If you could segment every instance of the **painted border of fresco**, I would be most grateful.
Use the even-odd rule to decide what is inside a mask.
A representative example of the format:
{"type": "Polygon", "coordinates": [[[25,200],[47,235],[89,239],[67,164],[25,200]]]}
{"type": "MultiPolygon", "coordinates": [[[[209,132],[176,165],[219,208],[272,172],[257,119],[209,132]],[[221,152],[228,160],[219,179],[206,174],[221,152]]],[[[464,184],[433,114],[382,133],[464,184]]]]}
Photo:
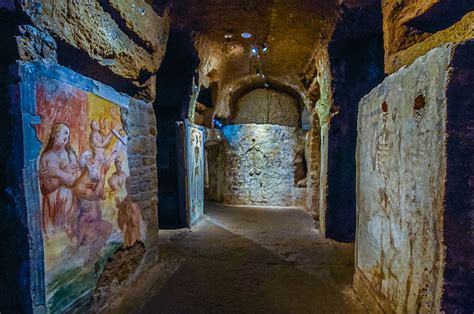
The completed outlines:
{"type": "Polygon", "coordinates": [[[30,283],[33,306],[35,312],[46,312],[46,304],[45,273],[43,238],[41,224],[41,211],[38,181],[28,178],[37,178],[37,160],[42,146],[37,137],[34,125],[41,123],[41,118],[36,115],[36,84],[39,78],[51,78],[69,84],[82,90],[105,99],[121,107],[128,109],[130,96],[117,92],[107,85],[81,75],[67,68],[57,65],[48,65],[43,62],[19,62],[19,73],[21,78],[20,87],[20,99],[23,148],[23,181],[29,233],[30,249],[30,283]]]}

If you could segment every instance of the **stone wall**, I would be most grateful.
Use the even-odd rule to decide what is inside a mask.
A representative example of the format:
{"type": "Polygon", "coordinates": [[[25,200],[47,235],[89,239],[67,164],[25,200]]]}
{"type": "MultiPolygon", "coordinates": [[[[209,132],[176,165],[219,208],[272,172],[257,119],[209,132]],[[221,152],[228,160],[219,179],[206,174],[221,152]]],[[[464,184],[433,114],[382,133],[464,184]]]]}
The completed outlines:
{"type": "Polygon", "coordinates": [[[446,246],[446,262],[444,270],[444,293],[441,307],[447,312],[474,312],[474,299],[470,296],[474,295],[474,274],[473,270],[474,252],[474,238],[473,234],[474,226],[474,168],[472,160],[474,153],[474,113],[473,109],[474,103],[474,61],[472,57],[474,50],[474,39],[457,46],[452,52],[451,71],[449,86],[447,90],[447,113],[448,117],[447,126],[448,139],[447,146],[447,180],[445,189],[444,242],[446,246]]]}
{"type": "Polygon", "coordinates": [[[272,124],[293,127],[298,127],[300,124],[300,111],[298,101],[288,94],[270,89],[259,88],[261,89],[255,89],[242,97],[232,109],[232,122],[235,124],[248,124],[252,123],[259,124],[272,124]]]}
{"type": "Polygon", "coordinates": [[[320,183],[321,163],[320,165],[321,151],[321,128],[319,124],[319,118],[314,110],[311,119],[311,128],[308,130],[306,142],[306,151],[305,149],[307,166],[306,191],[306,201],[305,206],[315,218],[319,219],[320,183]]]}
{"type": "Polygon", "coordinates": [[[156,119],[152,104],[143,102],[138,100],[130,99],[129,108],[122,113],[125,126],[130,139],[128,143],[128,147],[131,187],[131,195],[132,199],[139,207],[141,211],[143,220],[146,222],[146,233],[147,235],[145,243],[147,263],[152,263],[156,261],[158,257],[158,216],[157,212],[158,204],[158,181],[156,159],[157,150],[156,141],[157,136],[156,119]]]}
{"type": "Polygon", "coordinates": [[[384,79],[384,59],[381,9],[379,5],[374,5],[368,7],[343,10],[328,47],[331,76],[331,82],[333,102],[331,110],[331,119],[329,123],[327,151],[327,192],[325,211],[324,234],[329,238],[345,242],[353,242],[355,238],[356,212],[356,193],[355,189],[356,169],[355,155],[357,132],[357,113],[359,100],[384,79]]]}
{"type": "Polygon", "coordinates": [[[184,146],[185,164],[185,177],[186,195],[181,196],[186,200],[187,223],[187,227],[191,228],[198,224],[203,217],[204,211],[205,168],[205,151],[206,132],[204,128],[186,120],[185,123],[185,142],[184,146]]]}
{"type": "Polygon", "coordinates": [[[157,155],[158,174],[160,178],[159,183],[159,201],[160,205],[159,216],[160,228],[182,228],[186,226],[186,213],[183,206],[180,207],[180,200],[179,193],[181,185],[178,179],[182,165],[181,161],[184,157],[177,147],[180,138],[177,134],[177,121],[183,121],[187,113],[193,92],[192,87],[193,77],[199,64],[199,59],[192,43],[192,38],[190,34],[183,32],[179,32],[172,28],[170,32],[166,55],[157,74],[157,88],[159,92],[154,103],[154,109],[157,116],[158,135],[157,144],[159,148],[157,155]]]}
{"type": "MultiPolygon", "coordinates": [[[[102,90],[112,90],[105,83],[118,91],[143,100],[143,102],[130,98],[128,108],[121,113],[122,125],[126,127],[131,139],[128,144],[131,188],[131,199],[140,209],[147,235],[142,246],[144,250],[137,263],[137,254],[124,249],[114,258],[115,265],[127,265],[127,270],[110,267],[113,271],[104,275],[112,277],[129,272],[130,276],[123,283],[128,284],[132,278],[143,271],[148,263],[153,263],[158,257],[157,243],[158,237],[157,213],[156,136],[155,114],[149,102],[155,99],[155,76],[165,52],[169,25],[167,10],[155,11],[148,1],[136,0],[129,2],[92,0],[83,2],[65,1],[1,1],[0,12],[3,39],[9,49],[0,55],[1,74],[0,100],[8,123],[1,123],[2,149],[8,154],[15,157],[15,161],[6,158],[4,164],[8,170],[8,176],[1,175],[5,182],[1,189],[6,192],[6,199],[2,193],[2,210],[6,218],[0,227],[2,239],[5,232],[12,241],[6,241],[19,248],[17,252],[7,245],[2,251],[13,252],[1,260],[0,289],[10,293],[0,293],[0,311],[10,312],[38,310],[44,307],[44,295],[40,289],[41,277],[34,277],[41,272],[41,256],[36,235],[31,229],[31,222],[26,210],[27,204],[23,183],[35,182],[30,169],[25,169],[21,156],[26,155],[30,148],[23,138],[21,129],[22,119],[29,118],[28,114],[20,112],[20,78],[15,61],[31,61],[53,69],[59,64],[73,69],[76,73],[71,74],[71,78],[79,77],[78,73],[84,75],[79,82],[93,82],[86,77],[97,80],[96,84],[91,83],[85,88],[93,94],[100,85],[102,90]],[[127,264],[127,259],[134,259],[133,263],[127,264]],[[5,223],[12,230],[4,229],[5,223]],[[14,284],[8,276],[15,279],[14,284]]],[[[114,291],[100,288],[104,291],[96,291],[98,300],[114,291]]],[[[101,272],[102,266],[100,265],[97,277],[101,272]]],[[[118,288],[115,283],[109,287],[118,288]]],[[[78,307],[89,305],[81,303],[78,307]]]]}
{"type": "MultiPolygon", "coordinates": [[[[22,172],[18,179],[22,188],[17,195],[17,210],[25,215],[24,230],[29,240],[29,254],[23,257],[25,282],[31,299],[31,311],[69,311],[89,308],[96,283],[104,270],[106,261],[120,249],[119,259],[115,258],[115,262],[126,263],[130,254],[136,255],[131,247],[141,244],[144,252],[139,260],[133,262],[134,267],[127,270],[130,275],[127,284],[138,274],[155,262],[158,257],[158,245],[156,147],[156,123],[152,105],[116,92],[108,86],[84,77],[66,68],[39,61],[32,63],[21,63],[18,72],[20,83],[16,88],[20,93],[12,99],[11,107],[20,110],[15,128],[17,135],[14,139],[19,153],[16,157],[22,161],[22,172]],[[80,162],[80,171],[60,170],[69,173],[72,181],[59,181],[57,188],[49,186],[66,175],[45,175],[43,169],[56,169],[46,161],[52,150],[50,144],[53,138],[57,141],[58,133],[54,131],[59,124],[58,130],[67,129],[68,157],[60,162],[67,162],[69,167],[80,162]],[[100,132],[112,132],[108,123],[114,125],[115,135],[103,151],[104,160],[112,158],[109,166],[105,166],[108,162],[97,159],[101,156],[91,140],[93,121],[100,121],[100,132]],[[83,164],[83,157],[94,152],[93,158],[102,168],[96,187],[86,187],[87,194],[82,194],[81,185],[93,180],[93,172],[83,164]],[[120,218],[121,213],[132,210],[140,225],[128,233],[133,232],[133,240],[128,240],[120,218]],[[112,185],[113,176],[123,178],[124,182],[112,185]],[[121,168],[115,161],[118,157],[121,162],[121,168]]],[[[94,294],[95,300],[110,296],[120,286],[113,285],[94,294]]],[[[113,269],[106,275],[112,277],[124,271],[113,269]]],[[[129,220],[122,221],[129,226],[129,220]]]]}
{"type": "Polygon", "coordinates": [[[295,158],[298,153],[303,153],[305,134],[301,129],[274,125],[229,125],[224,127],[223,131],[226,141],[224,149],[225,153],[225,172],[223,198],[223,203],[231,205],[294,206],[303,206],[305,201],[305,188],[297,188],[295,182],[295,158]]]}
{"type": "Polygon", "coordinates": [[[224,144],[215,144],[217,145],[207,146],[205,149],[208,173],[208,183],[205,188],[205,199],[214,202],[223,203],[223,196],[225,173],[225,163],[224,144]]]}
{"type": "Polygon", "coordinates": [[[57,37],[65,41],[70,45],[84,51],[93,59],[111,70],[116,74],[139,83],[139,77],[145,73],[153,74],[157,71],[165,52],[169,23],[166,17],[161,17],[153,11],[152,7],[143,0],[134,0],[126,6],[117,1],[109,1],[89,0],[77,2],[69,1],[56,1],[44,0],[42,1],[22,1],[22,8],[32,19],[35,25],[48,30],[57,37]]]}
{"type": "Polygon", "coordinates": [[[472,151],[472,135],[467,135],[474,122],[472,115],[472,96],[464,97],[461,91],[471,93],[473,72],[472,61],[467,62],[469,54],[473,52],[473,42],[457,46],[445,46],[434,49],[411,65],[390,76],[361,100],[359,107],[357,155],[357,221],[355,290],[365,299],[380,305],[385,311],[408,312],[472,311],[472,301],[464,297],[472,294],[472,274],[468,272],[473,249],[471,211],[472,191],[461,194],[458,188],[472,190],[468,182],[472,182],[472,170],[461,159],[472,151]]]}
{"type": "Polygon", "coordinates": [[[0,281],[0,312],[10,313],[21,312],[27,312],[31,307],[31,301],[28,283],[28,273],[27,269],[29,251],[27,230],[27,221],[26,212],[18,210],[20,203],[21,183],[22,161],[19,157],[23,152],[16,139],[20,136],[15,128],[21,121],[19,106],[11,107],[10,102],[18,103],[19,91],[17,83],[19,78],[15,73],[13,64],[18,57],[14,34],[18,31],[15,23],[19,18],[19,14],[14,12],[15,6],[13,1],[0,1],[0,29],[2,29],[2,53],[0,53],[0,151],[6,153],[0,160],[0,212],[2,216],[0,223],[0,236],[3,240],[0,243],[0,281]]]}
{"type": "Polygon", "coordinates": [[[446,43],[458,43],[474,37],[474,30],[472,26],[474,22],[474,2],[467,0],[426,0],[422,1],[408,0],[401,2],[397,0],[385,0],[382,7],[384,24],[385,68],[387,73],[393,73],[402,67],[410,64],[417,58],[425,54],[432,49],[446,43]]]}
{"type": "Polygon", "coordinates": [[[327,184],[328,162],[328,146],[329,126],[332,115],[331,111],[334,101],[333,89],[331,83],[333,78],[330,63],[330,59],[328,47],[321,47],[314,55],[313,59],[309,65],[310,72],[314,72],[312,81],[309,84],[308,92],[315,94],[317,97],[315,107],[313,112],[314,120],[319,122],[313,126],[318,128],[318,137],[319,143],[310,147],[310,156],[317,155],[310,159],[310,171],[318,171],[314,174],[318,183],[316,188],[320,190],[314,193],[318,200],[313,202],[311,210],[316,213],[319,218],[319,228],[326,237],[326,222],[327,194],[328,188],[327,184]]]}

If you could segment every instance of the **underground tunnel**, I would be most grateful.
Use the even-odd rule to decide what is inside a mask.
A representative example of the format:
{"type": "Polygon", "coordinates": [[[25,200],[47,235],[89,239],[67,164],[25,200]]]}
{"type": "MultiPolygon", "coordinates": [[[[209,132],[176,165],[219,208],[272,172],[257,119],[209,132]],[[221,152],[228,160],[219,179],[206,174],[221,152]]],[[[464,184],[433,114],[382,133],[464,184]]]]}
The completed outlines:
{"type": "Polygon", "coordinates": [[[474,313],[474,207],[474,109],[474,6],[469,0],[235,0],[134,0],[34,1],[0,0],[0,25],[3,48],[0,54],[0,151],[0,214],[0,313],[474,313]]]}

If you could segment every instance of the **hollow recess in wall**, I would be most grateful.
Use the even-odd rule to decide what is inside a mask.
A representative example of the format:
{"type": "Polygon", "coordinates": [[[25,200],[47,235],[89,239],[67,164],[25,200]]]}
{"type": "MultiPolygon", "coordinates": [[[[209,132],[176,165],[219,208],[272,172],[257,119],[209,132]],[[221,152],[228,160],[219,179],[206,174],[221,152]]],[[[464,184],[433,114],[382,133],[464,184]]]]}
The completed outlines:
{"type": "Polygon", "coordinates": [[[384,113],[388,113],[388,106],[387,102],[383,102],[381,108],[384,113]]]}
{"type": "Polygon", "coordinates": [[[418,111],[424,108],[426,104],[426,101],[423,95],[419,94],[421,95],[417,96],[415,100],[414,111],[418,111]]]}

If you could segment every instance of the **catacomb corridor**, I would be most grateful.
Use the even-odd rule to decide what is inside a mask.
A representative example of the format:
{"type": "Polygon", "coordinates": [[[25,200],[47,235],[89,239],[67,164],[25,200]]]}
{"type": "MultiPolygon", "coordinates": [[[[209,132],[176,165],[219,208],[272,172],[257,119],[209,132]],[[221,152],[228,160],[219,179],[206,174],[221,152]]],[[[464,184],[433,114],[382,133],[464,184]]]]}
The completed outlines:
{"type": "Polygon", "coordinates": [[[474,0],[0,0],[0,215],[0,314],[22,313],[474,313],[474,0]]]}

